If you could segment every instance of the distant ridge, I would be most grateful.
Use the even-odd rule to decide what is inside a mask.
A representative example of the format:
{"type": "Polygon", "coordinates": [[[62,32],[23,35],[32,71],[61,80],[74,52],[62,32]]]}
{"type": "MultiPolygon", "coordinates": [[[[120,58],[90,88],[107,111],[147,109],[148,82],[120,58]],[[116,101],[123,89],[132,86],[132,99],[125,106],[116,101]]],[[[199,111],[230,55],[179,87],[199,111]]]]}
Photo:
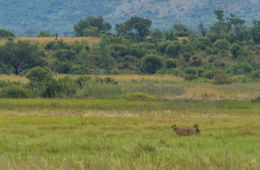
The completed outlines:
{"type": "Polygon", "coordinates": [[[152,19],[154,23],[153,27],[160,28],[168,28],[175,23],[183,23],[195,29],[200,20],[203,21],[208,25],[215,21],[212,14],[215,9],[221,9],[228,13],[233,13],[250,21],[260,18],[260,0],[181,0],[105,0],[43,0],[0,0],[0,27],[13,31],[19,35],[33,35],[43,29],[52,32],[58,32],[62,33],[66,32],[70,34],[73,32],[73,25],[82,19],[88,16],[102,16],[113,24],[123,21],[134,15],[152,19]]]}

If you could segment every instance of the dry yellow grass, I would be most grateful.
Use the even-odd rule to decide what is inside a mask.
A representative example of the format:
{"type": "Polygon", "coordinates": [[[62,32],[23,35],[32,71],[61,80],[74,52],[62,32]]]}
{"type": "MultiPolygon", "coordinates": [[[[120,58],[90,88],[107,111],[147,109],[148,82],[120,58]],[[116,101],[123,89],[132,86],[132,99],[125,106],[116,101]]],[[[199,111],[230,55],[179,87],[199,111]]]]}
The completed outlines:
{"type": "Polygon", "coordinates": [[[190,38],[186,37],[177,37],[179,41],[180,40],[188,40],[190,38]]]}
{"type": "MultiPolygon", "coordinates": [[[[161,81],[175,81],[179,82],[183,81],[183,78],[179,77],[177,77],[169,75],[100,75],[102,76],[97,76],[101,78],[109,77],[113,78],[118,81],[125,81],[140,80],[144,80],[161,81]]],[[[26,77],[13,75],[0,75],[0,80],[13,81],[19,82],[17,81],[23,82],[27,82],[29,81],[26,77]]],[[[60,78],[68,75],[62,74],[58,74],[54,76],[57,78],[60,78]]],[[[73,78],[77,78],[81,76],[82,75],[69,75],[73,78]]]]}
{"type": "MultiPolygon", "coordinates": [[[[111,77],[118,81],[123,81],[140,80],[145,80],[162,81],[179,81],[179,82],[183,81],[183,78],[169,75],[109,75],[109,77],[111,77]]],[[[103,76],[99,76],[102,78],[107,77],[106,75],[101,75],[103,76]]]]}
{"type": "MultiPolygon", "coordinates": [[[[130,75],[102,75],[96,76],[102,78],[109,77],[113,78],[118,81],[125,81],[140,80],[144,80],[161,81],[174,81],[181,82],[185,80],[181,77],[179,77],[168,75],[141,75],[134,74],[130,75]]],[[[57,78],[63,77],[68,75],[65,74],[58,74],[54,76],[57,78]]],[[[82,75],[69,75],[73,78],[77,78],[81,76],[82,75]]]]}
{"type": "MultiPolygon", "coordinates": [[[[62,40],[61,39],[65,42],[70,43],[72,43],[76,41],[83,41],[88,42],[88,44],[92,46],[93,45],[99,42],[100,38],[98,37],[58,37],[58,40],[62,40]]],[[[55,39],[55,37],[17,37],[16,36],[15,41],[20,40],[25,40],[23,41],[27,40],[31,42],[37,42],[41,44],[45,44],[50,41],[54,41],[55,39]]],[[[6,43],[7,39],[0,39],[0,45],[2,45],[6,43]]]]}
{"type": "Polygon", "coordinates": [[[19,82],[24,82],[25,83],[29,81],[26,77],[13,75],[0,75],[0,80],[4,81],[19,82]]]}
{"type": "Polygon", "coordinates": [[[185,92],[181,95],[176,97],[177,99],[192,100],[215,100],[213,101],[220,100],[229,100],[249,101],[259,96],[260,96],[260,92],[258,91],[243,91],[237,90],[233,91],[221,90],[214,88],[202,87],[204,88],[198,87],[192,87],[194,88],[189,88],[185,89],[185,92]]]}

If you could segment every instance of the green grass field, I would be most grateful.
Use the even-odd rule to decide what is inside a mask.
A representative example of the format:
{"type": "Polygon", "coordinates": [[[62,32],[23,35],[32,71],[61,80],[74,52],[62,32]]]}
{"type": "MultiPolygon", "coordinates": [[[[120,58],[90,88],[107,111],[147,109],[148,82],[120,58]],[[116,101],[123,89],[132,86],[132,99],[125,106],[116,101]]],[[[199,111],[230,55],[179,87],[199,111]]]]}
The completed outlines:
{"type": "MultiPolygon", "coordinates": [[[[215,85],[210,82],[196,81],[189,82],[177,77],[164,75],[145,76],[139,75],[109,75],[119,83],[115,85],[90,84],[86,89],[78,91],[79,96],[69,99],[43,99],[39,98],[27,99],[0,99],[0,170],[19,169],[25,170],[46,169],[54,170],[87,169],[140,169],[144,170],[159,169],[224,169],[228,170],[247,169],[260,170],[260,102],[251,102],[260,96],[260,88],[257,82],[240,83],[236,82],[230,85],[215,85]],[[191,127],[195,124],[199,124],[201,132],[200,136],[181,137],[176,135],[171,128],[172,123],[182,128],[191,127]],[[130,100],[124,97],[125,93],[144,93],[153,97],[148,100],[134,99],[130,100]]],[[[2,75],[0,80],[9,81],[28,82],[27,78],[16,76],[6,76],[2,75]]],[[[55,75],[60,77],[65,75],[55,75]]]]}
{"type": "Polygon", "coordinates": [[[202,101],[198,102],[186,101],[138,101],[116,100],[66,99],[0,99],[0,169],[150,169],[260,169],[260,103],[243,102],[216,102],[202,101]],[[180,137],[173,133],[171,126],[174,122],[181,127],[190,127],[197,122],[200,126],[202,136],[180,137]]]}

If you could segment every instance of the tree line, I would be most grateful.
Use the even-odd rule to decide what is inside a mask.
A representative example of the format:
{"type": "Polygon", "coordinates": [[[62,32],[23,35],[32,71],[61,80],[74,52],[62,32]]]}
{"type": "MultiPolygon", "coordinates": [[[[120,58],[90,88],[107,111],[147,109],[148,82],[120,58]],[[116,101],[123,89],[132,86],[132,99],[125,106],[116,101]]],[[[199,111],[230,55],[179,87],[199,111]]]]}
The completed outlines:
{"type": "MultiPolygon", "coordinates": [[[[13,40],[14,34],[1,28],[0,33],[0,37],[9,37],[8,42],[0,47],[0,73],[5,74],[25,74],[27,71],[36,66],[46,66],[53,72],[67,74],[120,74],[124,73],[147,74],[170,74],[184,77],[188,80],[192,80],[200,78],[211,79],[220,79],[220,82],[227,80],[231,77],[236,76],[240,76],[240,80],[260,80],[260,20],[254,21],[250,27],[245,24],[246,21],[232,14],[225,16],[224,12],[218,9],[214,13],[218,21],[209,28],[205,28],[203,22],[197,24],[200,34],[194,34],[192,30],[182,24],[175,24],[171,29],[167,30],[151,29],[152,21],[148,19],[135,16],[120,24],[115,25],[115,33],[111,33],[112,25],[101,17],[88,17],[78,23],[74,26],[75,36],[93,36],[100,37],[100,42],[91,46],[85,42],[79,42],[67,43],[60,39],[54,40],[47,43],[43,47],[28,41],[19,41],[17,42],[13,40]]],[[[41,31],[38,36],[55,36],[46,31],[41,31]]]]}

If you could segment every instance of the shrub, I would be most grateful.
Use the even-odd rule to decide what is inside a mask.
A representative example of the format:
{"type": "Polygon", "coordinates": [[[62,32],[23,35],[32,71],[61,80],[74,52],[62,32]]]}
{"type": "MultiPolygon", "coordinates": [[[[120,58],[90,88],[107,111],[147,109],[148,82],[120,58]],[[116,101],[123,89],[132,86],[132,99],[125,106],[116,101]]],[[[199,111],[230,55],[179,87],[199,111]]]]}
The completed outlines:
{"type": "Polygon", "coordinates": [[[104,83],[110,84],[114,84],[117,85],[118,83],[114,78],[108,77],[106,77],[103,79],[104,83]]]}
{"type": "Polygon", "coordinates": [[[143,61],[142,62],[142,66],[145,72],[151,74],[153,74],[163,66],[162,59],[158,57],[151,55],[153,56],[148,56],[144,57],[143,61]]]}
{"type": "Polygon", "coordinates": [[[260,70],[257,70],[255,71],[251,74],[252,78],[256,80],[260,80],[260,70]]]}
{"type": "Polygon", "coordinates": [[[48,81],[44,84],[44,89],[41,96],[50,98],[57,97],[71,97],[76,94],[77,88],[77,86],[74,80],[68,77],[66,77],[56,80],[55,79],[48,81]]]}
{"type": "Polygon", "coordinates": [[[130,100],[155,100],[155,97],[145,93],[126,93],[128,94],[124,94],[122,97],[123,99],[130,100]]]}
{"type": "Polygon", "coordinates": [[[117,96],[122,94],[122,90],[120,86],[116,84],[112,84],[104,83],[102,78],[101,80],[93,78],[94,79],[89,80],[84,86],[80,92],[81,95],[85,97],[92,98],[114,98],[117,96]]]}
{"type": "Polygon", "coordinates": [[[216,71],[207,71],[203,73],[203,77],[209,79],[213,79],[215,77],[216,73],[216,71]]]}
{"type": "Polygon", "coordinates": [[[49,42],[45,45],[45,49],[50,50],[55,50],[57,46],[54,45],[56,45],[55,41],[51,41],[49,42]]]}
{"type": "Polygon", "coordinates": [[[56,62],[53,66],[55,70],[59,73],[61,73],[66,74],[71,73],[73,65],[71,62],[56,62]]]}
{"type": "Polygon", "coordinates": [[[190,61],[190,65],[196,67],[198,67],[202,65],[202,60],[200,58],[196,57],[192,57],[192,60],[190,61]]]}
{"type": "Polygon", "coordinates": [[[176,41],[172,43],[167,46],[166,51],[167,55],[171,57],[178,57],[179,54],[181,50],[181,46],[179,42],[177,41],[176,41]]]}
{"type": "Polygon", "coordinates": [[[87,76],[80,76],[80,77],[76,79],[76,83],[78,86],[78,87],[82,89],[86,84],[86,83],[92,79],[91,77],[87,76]]]}
{"type": "Polygon", "coordinates": [[[229,42],[227,40],[223,39],[219,39],[215,41],[217,42],[214,43],[214,46],[215,50],[228,50],[229,48],[229,42]]]}
{"type": "Polygon", "coordinates": [[[0,97],[7,98],[27,98],[31,96],[32,94],[30,90],[25,88],[20,85],[11,85],[9,86],[3,87],[0,92],[0,97]]]}
{"type": "Polygon", "coordinates": [[[197,73],[197,69],[195,68],[190,67],[188,68],[184,71],[186,74],[191,74],[196,75],[197,73]]]}
{"type": "Polygon", "coordinates": [[[39,67],[35,67],[33,68],[26,74],[26,78],[27,78],[31,81],[37,81],[39,82],[48,81],[54,78],[53,77],[53,76],[51,72],[48,68],[39,67]]]}
{"type": "Polygon", "coordinates": [[[188,81],[190,81],[198,79],[198,77],[196,75],[192,74],[187,74],[189,75],[185,75],[184,79],[188,81]]]}
{"type": "Polygon", "coordinates": [[[167,69],[176,68],[177,67],[176,60],[170,59],[166,61],[166,67],[167,69]]]}
{"type": "Polygon", "coordinates": [[[252,102],[260,102],[260,96],[258,97],[257,97],[254,99],[252,99],[252,102]]]}
{"type": "Polygon", "coordinates": [[[214,79],[214,82],[212,82],[216,85],[227,84],[232,84],[232,82],[231,78],[227,75],[223,73],[220,73],[216,74],[216,75],[214,79]]]}
{"type": "Polygon", "coordinates": [[[11,32],[3,29],[0,29],[0,38],[3,38],[14,37],[14,33],[11,32]]]}

